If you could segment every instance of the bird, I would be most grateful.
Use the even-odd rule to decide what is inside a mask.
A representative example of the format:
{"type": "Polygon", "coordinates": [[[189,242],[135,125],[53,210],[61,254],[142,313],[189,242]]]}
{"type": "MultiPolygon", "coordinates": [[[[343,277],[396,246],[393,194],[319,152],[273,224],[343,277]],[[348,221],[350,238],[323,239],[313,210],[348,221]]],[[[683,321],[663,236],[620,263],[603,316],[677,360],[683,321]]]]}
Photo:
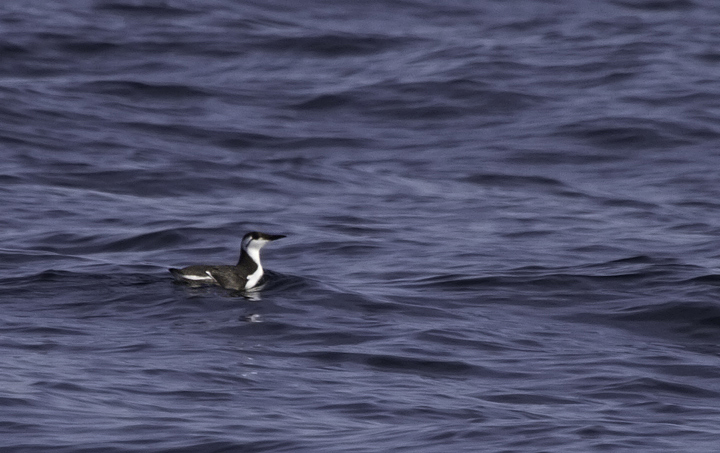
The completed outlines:
{"type": "Polygon", "coordinates": [[[169,271],[177,281],[194,284],[204,284],[220,286],[227,289],[241,291],[256,288],[264,274],[260,259],[260,250],[268,243],[286,237],[285,235],[274,235],[254,231],[245,234],[242,240],[240,257],[237,265],[193,265],[182,268],[170,268],[169,271]]]}

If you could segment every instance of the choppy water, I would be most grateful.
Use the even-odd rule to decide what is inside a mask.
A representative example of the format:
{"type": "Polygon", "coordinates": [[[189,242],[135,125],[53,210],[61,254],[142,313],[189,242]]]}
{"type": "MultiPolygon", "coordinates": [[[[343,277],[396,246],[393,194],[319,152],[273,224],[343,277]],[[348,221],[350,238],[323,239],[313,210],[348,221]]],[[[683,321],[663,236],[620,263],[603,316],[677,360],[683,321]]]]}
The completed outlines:
{"type": "Polygon", "coordinates": [[[0,410],[0,447],[4,451],[380,452],[513,451],[716,451],[720,434],[720,68],[720,5],[710,0],[357,2],[105,1],[28,2],[16,0],[0,5],[0,410]],[[251,229],[289,235],[263,250],[269,281],[255,301],[217,288],[195,289],[173,283],[166,267],[202,262],[235,262],[243,234],[251,229]]]}

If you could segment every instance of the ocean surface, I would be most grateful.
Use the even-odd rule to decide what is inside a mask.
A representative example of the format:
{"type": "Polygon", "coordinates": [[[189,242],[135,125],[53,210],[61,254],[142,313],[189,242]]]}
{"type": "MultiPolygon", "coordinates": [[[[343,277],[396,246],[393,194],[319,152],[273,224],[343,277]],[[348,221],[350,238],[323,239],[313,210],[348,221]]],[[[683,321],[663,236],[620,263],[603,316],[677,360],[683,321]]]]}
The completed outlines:
{"type": "Polygon", "coordinates": [[[717,452],[720,441],[720,6],[716,0],[478,0],[328,1],[72,0],[60,2],[9,0],[0,10],[0,451],[23,452],[717,452]],[[236,263],[243,234],[254,230],[288,236],[263,249],[266,285],[253,294],[174,283],[166,268],[199,263],[236,263]]]}

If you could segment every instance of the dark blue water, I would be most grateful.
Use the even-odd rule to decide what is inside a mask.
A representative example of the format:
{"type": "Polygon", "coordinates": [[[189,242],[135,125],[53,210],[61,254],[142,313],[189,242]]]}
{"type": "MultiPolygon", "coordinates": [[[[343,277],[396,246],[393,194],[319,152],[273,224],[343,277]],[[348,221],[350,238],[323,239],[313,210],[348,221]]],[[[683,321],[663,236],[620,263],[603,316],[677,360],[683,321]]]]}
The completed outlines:
{"type": "Polygon", "coordinates": [[[0,448],[4,451],[369,452],[600,452],[717,451],[720,432],[720,4],[712,0],[499,1],[241,2],[221,0],[13,2],[0,5],[0,448]],[[262,251],[269,282],[254,298],[217,288],[193,288],[173,283],[167,268],[197,263],[235,263],[243,233],[254,230],[289,235],[262,251]]]}

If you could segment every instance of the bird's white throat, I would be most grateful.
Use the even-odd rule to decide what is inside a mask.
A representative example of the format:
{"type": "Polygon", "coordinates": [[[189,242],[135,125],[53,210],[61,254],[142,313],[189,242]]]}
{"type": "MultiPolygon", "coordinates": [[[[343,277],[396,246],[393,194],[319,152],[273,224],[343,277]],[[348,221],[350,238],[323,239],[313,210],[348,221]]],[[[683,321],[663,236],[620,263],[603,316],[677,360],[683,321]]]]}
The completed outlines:
{"type": "Polygon", "coordinates": [[[261,270],[262,268],[260,258],[260,250],[266,243],[266,241],[252,240],[246,245],[245,250],[248,255],[258,266],[261,270]]]}

